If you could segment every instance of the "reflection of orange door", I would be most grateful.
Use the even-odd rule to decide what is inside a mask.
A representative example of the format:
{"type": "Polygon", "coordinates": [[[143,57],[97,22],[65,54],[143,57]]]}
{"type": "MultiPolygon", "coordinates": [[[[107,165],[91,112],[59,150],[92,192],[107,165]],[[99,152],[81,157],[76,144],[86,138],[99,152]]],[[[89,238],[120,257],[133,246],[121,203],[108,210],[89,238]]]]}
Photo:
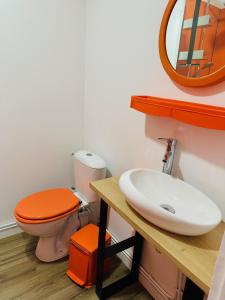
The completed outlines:
{"type": "Polygon", "coordinates": [[[212,56],[213,66],[210,71],[212,73],[221,68],[225,65],[225,9],[221,9],[220,12],[219,18],[217,20],[217,25],[218,23],[216,36],[213,54],[212,56]]]}
{"type": "MultiPolygon", "coordinates": [[[[190,77],[200,76],[204,76],[214,72],[220,68],[225,65],[225,57],[224,53],[225,49],[225,9],[220,9],[210,4],[207,12],[207,3],[203,2],[201,4],[199,16],[210,15],[210,22],[208,26],[202,27],[197,28],[196,37],[195,39],[194,50],[203,50],[204,54],[202,58],[197,60],[192,60],[193,65],[189,74],[190,77]]],[[[180,45],[179,52],[184,52],[188,51],[190,42],[191,32],[191,28],[189,29],[183,29],[181,35],[180,45]]],[[[185,9],[184,20],[189,19],[193,19],[194,12],[195,8],[196,0],[187,0],[185,9]]],[[[183,60],[179,60],[177,64],[177,72],[185,76],[188,76],[188,69],[185,65],[187,61],[183,60]]]]}

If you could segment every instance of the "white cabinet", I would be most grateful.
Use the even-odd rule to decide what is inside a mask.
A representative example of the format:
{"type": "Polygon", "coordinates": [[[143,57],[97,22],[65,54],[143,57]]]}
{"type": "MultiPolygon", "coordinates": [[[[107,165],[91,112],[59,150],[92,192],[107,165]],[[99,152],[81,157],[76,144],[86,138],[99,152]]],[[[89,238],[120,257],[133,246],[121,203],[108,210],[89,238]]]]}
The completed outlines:
{"type": "Polygon", "coordinates": [[[144,243],[142,259],[141,263],[142,267],[140,274],[140,280],[145,287],[156,300],[181,300],[181,293],[182,283],[184,279],[182,274],[176,266],[170,259],[155,248],[145,241],[144,243]]]}

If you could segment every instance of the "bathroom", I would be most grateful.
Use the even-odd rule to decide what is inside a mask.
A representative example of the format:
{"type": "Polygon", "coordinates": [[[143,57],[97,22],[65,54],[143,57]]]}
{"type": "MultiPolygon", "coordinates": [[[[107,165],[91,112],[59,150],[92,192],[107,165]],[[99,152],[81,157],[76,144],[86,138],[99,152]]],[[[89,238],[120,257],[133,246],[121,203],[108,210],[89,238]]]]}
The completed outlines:
{"type": "MultiPolygon", "coordinates": [[[[35,192],[52,188],[73,186],[73,163],[71,154],[82,149],[87,149],[99,155],[106,163],[109,176],[120,176],[124,171],[135,168],[148,168],[161,171],[163,164],[162,159],[165,153],[166,145],[157,139],[172,137],[178,141],[174,163],[174,175],[199,189],[214,201],[220,209],[225,221],[225,156],[225,132],[221,130],[212,130],[186,124],[170,118],[161,118],[144,114],[130,108],[131,95],[149,95],[164,98],[225,107],[225,83],[221,82],[208,87],[195,88],[182,86],[169,78],[162,65],[159,54],[158,43],[160,26],[168,1],[162,0],[18,0],[0,0],[1,69],[0,74],[1,89],[0,106],[0,125],[1,147],[0,164],[1,168],[0,211],[0,254],[4,238],[12,238],[21,231],[16,225],[13,213],[15,206],[19,200],[35,192]]],[[[155,296],[150,280],[150,274],[154,264],[150,252],[160,256],[146,242],[143,253],[145,276],[139,280],[149,292],[139,297],[132,291],[132,296],[124,295],[124,299],[151,299],[150,293],[157,299],[174,299],[174,289],[166,291],[165,298],[157,291],[155,296]]],[[[122,240],[133,234],[133,228],[111,208],[109,223],[109,231],[116,242],[122,240]]],[[[0,293],[0,299],[40,299],[17,293],[11,297],[0,293]]],[[[130,251],[120,256],[125,265],[129,265],[130,251]]],[[[58,296],[53,299],[74,299],[71,290],[68,295],[58,296]]],[[[163,257],[175,273],[179,273],[172,263],[163,257]]],[[[4,285],[11,284],[0,280],[0,289],[4,292],[4,285]]],[[[61,287],[67,279],[63,277],[62,282],[58,281],[61,287]]],[[[18,266],[23,266],[23,255],[18,266]]],[[[12,252],[9,263],[14,260],[12,252]]],[[[0,265],[0,279],[3,271],[0,265]]],[[[172,276],[165,276],[165,282],[172,276]]],[[[46,293],[45,299],[52,298],[46,293]]],[[[38,285],[33,287],[38,292],[38,285]]],[[[32,280],[29,287],[32,291],[32,280]]],[[[48,276],[46,270],[43,276],[48,276]]]]}

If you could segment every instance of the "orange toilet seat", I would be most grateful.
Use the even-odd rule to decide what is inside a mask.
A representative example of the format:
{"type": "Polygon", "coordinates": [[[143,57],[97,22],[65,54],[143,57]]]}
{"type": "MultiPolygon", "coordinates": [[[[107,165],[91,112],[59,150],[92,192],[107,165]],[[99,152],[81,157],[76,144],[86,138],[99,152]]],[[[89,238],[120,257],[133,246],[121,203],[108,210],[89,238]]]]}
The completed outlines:
{"type": "Polygon", "coordinates": [[[17,205],[14,212],[15,218],[19,221],[23,223],[32,224],[37,224],[49,222],[66,217],[68,215],[76,211],[79,207],[79,200],[69,189],[61,188],[56,189],[52,189],[39,192],[31,195],[21,200],[17,205]]]}

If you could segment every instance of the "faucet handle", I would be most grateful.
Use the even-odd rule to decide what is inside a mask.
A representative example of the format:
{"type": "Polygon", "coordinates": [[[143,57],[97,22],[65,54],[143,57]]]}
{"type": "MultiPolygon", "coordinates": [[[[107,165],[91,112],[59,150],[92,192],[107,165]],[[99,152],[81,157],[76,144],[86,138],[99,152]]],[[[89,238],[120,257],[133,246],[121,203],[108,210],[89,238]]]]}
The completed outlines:
{"type": "Polygon", "coordinates": [[[159,137],[158,140],[160,140],[164,141],[168,143],[177,142],[177,140],[172,138],[163,138],[159,137]]]}
{"type": "Polygon", "coordinates": [[[171,143],[173,139],[169,138],[165,138],[159,137],[158,140],[160,140],[164,141],[168,143],[171,143]]]}
{"type": "Polygon", "coordinates": [[[158,138],[158,140],[161,140],[167,142],[167,147],[165,156],[163,161],[165,161],[163,162],[167,161],[168,157],[168,155],[171,151],[171,150],[175,148],[177,141],[176,139],[168,138],[158,138]]]}
{"type": "Polygon", "coordinates": [[[168,174],[171,175],[173,163],[174,156],[177,140],[172,138],[158,138],[158,140],[166,141],[167,143],[166,151],[162,161],[163,161],[163,172],[168,174]]]}

